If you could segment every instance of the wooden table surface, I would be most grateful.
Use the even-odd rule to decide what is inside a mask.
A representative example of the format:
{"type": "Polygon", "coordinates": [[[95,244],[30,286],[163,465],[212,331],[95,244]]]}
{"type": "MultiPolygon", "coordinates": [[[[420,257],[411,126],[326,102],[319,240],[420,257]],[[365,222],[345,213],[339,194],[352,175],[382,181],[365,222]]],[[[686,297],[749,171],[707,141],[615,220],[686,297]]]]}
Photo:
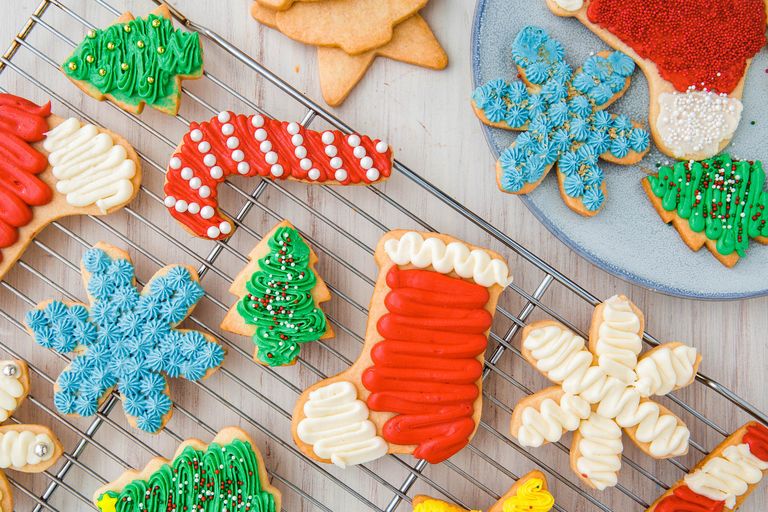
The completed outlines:
{"type": "MultiPolygon", "coordinates": [[[[356,129],[387,139],[403,162],[600,298],[626,293],[645,313],[646,329],[662,341],[680,340],[697,347],[703,355],[702,371],[764,411],[768,411],[768,397],[764,382],[768,359],[765,347],[768,327],[767,298],[728,302],[691,301],[662,295],[629,284],[587,263],[542,227],[517,198],[498,192],[493,173],[494,161],[468,103],[471,90],[469,46],[474,3],[469,0],[435,0],[422,12],[449,54],[450,64],[446,71],[436,72],[378,58],[360,85],[335,113],[356,129]]],[[[314,50],[260,26],[248,16],[248,0],[217,2],[178,0],[174,3],[190,18],[202,22],[312,98],[320,98],[314,50]]],[[[303,476],[290,459],[295,456],[251,428],[266,455],[269,469],[297,475],[293,481],[334,510],[351,510],[341,496],[321,487],[323,480],[303,476]]],[[[251,83],[253,76],[214,62],[211,54],[206,65],[268,110],[284,116],[301,114],[283,95],[251,83]]],[[[679,395],[729,432],[747,417],[698,383],[679,395]]],[[[55,377],[64,365],[55,355],[37,347],[11,322],[0,316],[0,342],[22,353],[55,377]]],[[[0,7],[0,45],[9,42],[39,1],[15,0],[0,7]]],[[[586,328],[590,312],[584,303],[555,283],[544,302],[586,328]]],[[[492,498],[460,479],[452,479],[436,467],[428,475],[466,503],[477,507],[488,506],[492,498]]],[[[59,294],[24,269],[14,268],[7,280],[36,300],[59,294]]],[[[63,77],[52,76],[51,88],[87,111],[101,113],[106,108],[76,91],[63,77]]],[[[357,474],[328,469],[381,507],[392,494],[371,483],[359,483],[357,474]]],[[[0,74],[0,86],[41,101],[45,95],[12,69],[0,74]]],[[[490,238],[465,221],[438,223],[440,229],[481,245],[490,238]]],[[[486,470],[482,464],[470,462],[465,468],[500,495],[512,482],[486,470]]],[[[141,152],[151,152],[158,145],[157,136],[132,126],[123,133],[141,152]]],[[[110,17],[91,0],[61,0],[76,11],[103,24],[110,17]]],[[[70,252],[76,262],[81,249],[59,230],[49,227],[44,235],[47,244],[70,252]]],[[[18,416],[25,420],[36,418],[59,429],[71,448],[76,440],[66,428],[27,403],[18,416]]],[[[517,283],[530,292],[542,276],[516,264],[522,260],[508,252],[517,283]]],[[[82,296],[73,270],[39,268],[73,293],[82,296]]],[[[5,287],[0,287],[0,307],[19,318],[27,306],[5,287]]],[[[517,452],[508,450],[497,460],[518,474],[535,466],[517,452]]],[[[721,438],[697,421],[691,437],[710,450],[721,438]]],[[[425,193],[403,178],[388,183],[385,190],[407,197],[425,193]]],[[[768,508],[768,485],[758,489],[742,510],[754,512],[768,508]]],[[[88,239],[91,232],[98,237],[99,227],[92,222],[69,220],[62,223],[88,239]]],[[[110,0],[118,9],[128,5],[138,15],[153,8],[149,0],[110,0]]],[[[315,510],[310,504],[300,505],[296,493],[277,482],[286,497],[286,510],[315,510]]],[[[35,377],[33,394],[50,405],[50,384],[35,377]]],[[[173,453],[173,440],[143,437],[164,456],[173,453]]],[[[150,243],[146,229],[129,222],[126,228],[129,239],[150,243]]],[[[45,476],[11,475],[38,490],[48,482],[45,476]]],[[[552,450],[530,451],[555,468],[563,464],[552,450]]],[[[52,74],[49,64],[29,58],[31,75],[52,74]]],[[[105,466],[109,478],[120,473],[120,466],[95,456],[93,464],[105,466]]],[[[39,247],[30,248],[29,261],[46,265],[49,259],[39,247]]],[[[130,465],[143,465],[150,456],[146,453],[128,453],[125,459],[130,465]]],[[[537,386],[545,385],[520,365],[510,365],[513,371],[518,371],[537,386]]],[[[318,379],[304,371],[294,377],[302,387],[318,379]]],[[[323,209],[326,194],[309,195],[314,208],[323,209]]],[[[57,509],[75,510],[64,505],[71,497],[58,490],[57,509]]],[[[569,510],[594,510],[583,499],[565,507],[569,510]]],[[[16,491],[19,510],[29,510],[32,502],[16,491]]],[[[221,261],[229,275],[235,275],[241,262],[221,261]]],[[[659,473],[668,484],[682,474],[666,469],[659,473]]],[[[642,498],[651,501],[660,489],[647,485],[642,498]]],[[[146,114],[154,126],[169,122],[153,112],[146,114]]],[[[82,36],[83,29],[75,24],[68,32],[73,41],[82,36]]],[[[572,493],[563,483],[554,485],[569,501],[572,493]]],[[[483,448],[496,456],[494,440],[487,438],[483,448]]],[[[682,461],[689,467],[700,457],[695,451],[682,461]]],[[[305,213],[299,208],[291,219],[299,225],[305,213]]],[[[230,300],[222,282],[219,297],[228,304],[230,300]]],[[[175,236],[184,233],[177,225],[167,223],[175,236]]],[[[186,262],[185,255],[171,253],[172,261],[186,262]]],[[[119,115],[109,127],[121,132],[119,115]]],[[[187,408],[206,407],[202,397],[187,408]]],[[[217,388],[228,392],[227,381],[216,382],[217,388]]],[[[174,383],[171,389],[180,392],[189,388],[174,383]]],[[[355,345],[350,343],[348,357],[355,358],[355,345]]],[[[500,412],[500,430],[509,418],[500,412]]],[[[151,207],[139,200],[136,211],[151,207]]],[[[74,506],[80,511],[87,507],[75,499],[74,506]]],[[[84,484],[86,497],[95,487],[84,484]]],[[[652,472],[660,466],[643,462],[652,472]]],[[[403,471],[391,483],[399,486],[403,471]]],[[[415,489],[429,490],[422,481],[415,489]]],[[[204,257],[209,246],[201,246],[200,252],[204,257]]],[[[641,510],[633,502],[627,510],[641,510]]],[[[498,398],[503,389],[492,387],[498,398]]],[[[118,408],[115,421],[123,422],[118,408]]],[[[104,442],[124,443],[105,437],[104,442]]],[[[245,374],[256,371],[243,366],[245,374]]],[[[398,510],[410,510],[406,503],[398,510]]],[[[510,301],[513,308],[522,302],[510,301]]],[[[271,422],[259,415],[258,421],[271,422]]]]}

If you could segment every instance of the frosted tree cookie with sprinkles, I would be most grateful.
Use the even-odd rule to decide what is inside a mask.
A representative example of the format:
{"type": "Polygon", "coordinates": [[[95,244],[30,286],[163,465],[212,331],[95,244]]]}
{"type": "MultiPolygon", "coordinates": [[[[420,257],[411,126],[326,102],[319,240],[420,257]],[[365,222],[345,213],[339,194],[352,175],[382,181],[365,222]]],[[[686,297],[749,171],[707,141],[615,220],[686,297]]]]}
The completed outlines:
{"type": "Polygon", "coordinates": [[[189,439],[181,443],[171,461],[160,457],[153,458],[141,471],[131,470],[125,472],[117,479],[101,487],[94,493],[93,502],[99,512],[200,511],[216,511],[281,512],[281,492],[271,485],[262,455],[246,432],[236,427],[226,427],[217,433],[209,445],[197,439],[189,439]]]}
{"type": "Polygon", "coordinates": [[[766,43],[766,6],[763,0],[691,0],[676,2],[664,0],[546,0],[548,7],[558,16],[575,17],[610,46],[630,56],[642,69],[649,83],[649,124],[656,144],[662,152],[671,157],[683,160],[702,160],[714,156],[727,146],[740,122],[743,106],[741,101],[747,70],[754,56],[766,43]]]}
{"type": "MultiPolygon", "coordinates": [[[[31,425],[14,423],[0,426],[0,512],[14,512],[14,502],[10,484],[4,471],[13,470],[28,473],[40,473],[45,471],[58,461],[63,453],[63,449],[59,440],[49,428],[39,425],[31,425]]],[[[23,360],[1,360],[0,365],[0,423],[8,420],[28,396],[30,389],[29,369],[23,360]]]]}
{"type": "Polygon", "coordinates": [[[575,72],[564,59],[564,47],[540,28],[528,25],[517,35],[512,46],[512,56],[521,80],[510,82],[500,79],[493,80],[477,88],[472,95],[472,104],[476,114],[483,123],[494,127],[522,132],[510,146],[502,152],[496,165],[497,184],[502,191],[514,194],[527,194],[539,186],[552,168],[556,164],[560,195],[570,209],[584,216],[594,216],[603,208],[607,193],[604,174],[598,163],[599,159],[623,165],[638,163],[649,150],[649,133],[625,115],[611,114],[605,110],[628,90],[635,66],[632,60],[620,52],[601,52],[588,58],[575,72]]]}
{"type": "Polygon", "coordinates": [[[71,215],[104,215],[122,208],[137,195],[141,179],[141,166],[136,152],[124,138],[106,129],[72,118],[65,119],[52,114],[50,102],[41,106],[11,94],[0,93],[0,280],[21,256],[34,237],[53,221],[71,215]]]}
{"type": "Polygon", "coordinates": [[[166,206],[173,217],[195,236],[217,240],[227,238],[234,230],[234,222],[219,210],[217,186],[230,175],[297,181],[314,184],[339,185],[368,185],[388,179],[392,170],[393,152],[386,142],[355,133],[347,134],[337,130],[315,131],[307,129],[295,122],[282,122],[260,114],[244,115],[225,111],[202,123],[193,122],[169,162],[164,189],[166,206]]]}
{"type": "Polygon", "coordinates": [[[204,294],[196,271],[190,266],[172,265],[160,269],[146,283],[142,291],[138,291],[134,267],[127,252],[104,243],[99,243],[84,253],[81,265],[82,278],[87,292],[88,304],[47,299],[27,313],[24,323],[38,345],[64,354],[74,352],[74,358],[58,377],[54,386],[54,404],[59,413],[87,417],[96,414],[100,405],[115,388],[119,393],[128,422],[133,426],[149,433],[160,432],[173,413],[167,378],[181,378],[196,381],[206,378],[223,362],[225,351],[209,333],[177,327],[192,311],[204,294]]]}
{"type": "Polygon", "coordinates": [[[718,512],[737,510],[768,474],[768,428],[757,422],[750,422],[737,430],[729,436],[696,465],[686,476],[675,484],[651,505],[645,512],[672,512],[685,511],[718,512]]]}
{"type": "Polygon", "coordinates": [[[159,111],[176,116],[180,107],[182,79],[197,79],[203,75],[203,52],[199,34],[174,28],[169,9],[162,4],[145,18],[136,18],[129,12],[122,15],[111,25],[105,29],[89,30],[85,38],[62,64],[62,71],[77,87],[90,96],[100,101],[108,99],[128,112],[140,114],[146,104],[159,111]]]}
{"type": "Polygon", "coordinates": [[[574,432],[570,454],[571,467],[583,482],[591,487],[602,490],[616,485],[623,451],[622,430],[646,454],[656,459],[676,457],[687,453],[690,433],[683,421],[662,405],[652,400],[652,396],[662,396],[693,383],[701,360],[695,348],[676,342],[662,344],[641,355],[644,320],[642,312],[624,296],[616,295],[594,308],[588,342],[558,322],[542,321],[529,324],[523,331],[521,351],[525,359],[555,385],[520,400],[512,412],[511,433],[523,447],[538,447],[546,443],[559,441],[566,432],[574,432]]]}
{"type": "MultiPolygon", "coordinates": [[[[539,471],[532,471],[519,478],[512,487],[494,505],[489,508],[487,512],[548,512],[552,510],[555,504],[555,499],[549,491],[544,474],[539,471]]],[[[413,512],[483,512],[479,510],[468,510],[441,500],[417,494],[412,500],[413,512]]]]}
{"type": "Polygon", "coordinates": [[[498,297],[511,281],[507,264],[499,254],[441,234],[397,230],[388,232],[380,239],[374,254],[379,272],[370,305],[365,341],[362,352],[349,369],[315,384],[301,394],[294,409],[292,427],[294,441],[304,453],[313,459],[342,467],[374,461],[388,453],[413,455],[434,464],[446,460],[467,445],[477,429],[482,408],[482,375],[485,349],[498,297]]]}
{"type": "Polygon", "coordinates": [[[760,161],[733,160],[729,155],[723,154],[700,162],[693,161],[677,162],[672,166],[665,165],[660,167],[657,173],[643,178],[642,185],[657,212],[664,222],[674,226],[687,246],[696,252],[705,245],[717,260],[727,267],[732,267],[744,256],[751,240],[768,245],[768,228],[765,207],[768,202],[768,194],[765,190],[766,175],[760,161]]]}
{"type": "Polygon", "coordinates": [[[223,330],[251,337],[255,346],[253,359],[262,365],[279,366],[295,364],[302,347],[310,342],[333,337],[333,330],[320,307],[320,303],[330,300],[331,296],[327,286],[316,270],[317,256],[290,222],[285,219],[269,231],[248,255],[250,261],[235,278],[229,290],[238,299],[230,309],[221,324],[223,330]]]}

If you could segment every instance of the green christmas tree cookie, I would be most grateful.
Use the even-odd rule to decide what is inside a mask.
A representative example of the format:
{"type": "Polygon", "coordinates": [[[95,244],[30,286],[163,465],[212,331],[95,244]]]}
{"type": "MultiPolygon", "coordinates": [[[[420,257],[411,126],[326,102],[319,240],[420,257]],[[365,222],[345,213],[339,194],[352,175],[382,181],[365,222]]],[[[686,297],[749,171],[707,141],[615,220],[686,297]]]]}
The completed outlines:
{"type": "Polygon", "coordinates": [[[333,332],[318,304],[330,300],[330,292],[314,268],[318,258],[289,221],[282,221],[266,234],[249,255],[250,262],[234,280],[229,292],[239,299],[230,309],[221,325],[222,329],[242,335],[251,336],[255,345],[254,360],[264,365],[279,366],[294,364],[302,344],[334,336],[333,332]]]}
{"type": "Polygon", "coordinates": [[[156,457],[139,473],[130,470],[116,480],[107,484],[96,491],[93,500],[100,512],[143,512],[156,511],[219,512],[224,511],[277,512],[281,510],[281,493],[270,485],[262,457],[247,434],[238,428],[228,427],[219,432],[208,446],[195,439],[185,441],[179,448],[172,461],[156,457]]]}
{"type": "Polygon", "coordinates": [[[673,224],[686,244],[695,252],[705,245],[722,264],[732,268],[745,253],[751,239],[768,245],[768,216],[765,211],[768,195],[764,189],[766,175],[760,161],[733,160],[727,153],[700,162],[692,161],[677,162],[673,167],[662,166],[657,174],[644,178],[642,184],[648,196],[664,222],[673,224]]]}
{"type": "Polygon", "coordinates": [[[198,33],[184,31],[174,28],[167,7],[163,5],[144,18],[134,18],[132,14],[126,12],[113,24],[103,30],[91,30],[84,39],[62,65],[62,70],[68,78],[87,94],[99,100],[107,98],[129,112],[140,113],[146,103],[157,110],[173,115],[178,112],[181,94],[181,80],[199,78],[203,72],[202,48],[198,33]]]}

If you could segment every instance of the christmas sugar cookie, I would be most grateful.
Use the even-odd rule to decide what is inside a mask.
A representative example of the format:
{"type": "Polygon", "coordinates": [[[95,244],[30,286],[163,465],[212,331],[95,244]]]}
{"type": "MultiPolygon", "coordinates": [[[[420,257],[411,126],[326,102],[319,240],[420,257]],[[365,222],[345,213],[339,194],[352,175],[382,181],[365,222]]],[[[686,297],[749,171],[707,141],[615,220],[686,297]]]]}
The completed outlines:
{"type": "Polygon", "coordinates": [[[324,1],[322,0],[256,0],[255,4],[256,3],[263,7],[267,9],[276,10],[285,10],[289,8],[297,1],[311,2],[312,1],[324,1]]]}
{"type": "Polygon", "coordinates": [[[729,155],[724,154],[699,162],[693,161],[677,162],[671,167],[665,165],[659,168],[658,172],[643,179],[643,187],[657,212],[666,223],[670,223],[676,228],[684,242],[696,252],[704,245],[724,266],[733,267],[745,254],[751,239],[763,244],[768,243],[768,228],[764,211],[768,198],[764,188],[766,176],[760,161],[733,160],[729,155]]]}
{"type": "Polygon", "coordinates": [[[701,160],[714,156],[728,144],[739,123],[743,108],[741,101],[747,69],[753,57],[766,43],[766,7],[763,0],[691,0],[683,2],[661,0],[546,0],[550,9],[557,15],[575,17],[612,47],[629,55],[645,73],[649,86],[649,122],[654,140],[661,151],[672,157],[683,160],[701,160]]]}
{"type": "Polygon", "coordinates": [[[542,321],[527,325],[523,332],[522,355],[555,385],[522,399],[512,411],[511,433],[523,447],[538,447],[545,443],[559,441],[565,432],[574,432],[570,455],[572,469],[588,486],[602,490],[616,485],[623,450],[622,431],[645,453],[654,458],[669,458],[687,453],[690,433],[685,424],[669,410],[651,399],[653,395],[662,396],[693,383],[701,358],[694,348],[675,342],[661,345],[641,355],[644,320],[642,312],[624,296],[614,296],[597,306],[593,314],[588,342],[555,321],[542,321]]]}
{"type": "Polygon", "coordinates": [[[224,350],[211,335],[194,330],[176,328],[191,312],[204,293],[195,270],[189,266],[173,265],[162,268],[138,292],[134,268],[126,252],[104,243],[99,243],[84,253],[81,271],[88,298],[88,305],[69,301],[46,300],[27,313],[25,321],[28,330],[38,344],[61,353],[75,352],[75,357],[59,376],[54,387],[54,404],[60,413],[87,417],[96,414],[98,407],[115,388],[120,395],[128,421],[133,426],[150,433],[160,432],[172,415],[172,403],[166,377],[200,380],[211,374],[223,362],[224,350]]]}
{"type": "Polygon", "coordinates": [[[104,215],[117,210],[131,201],[138,192],[141,179],[141,169],[137,154],[124,138],[106,129],[71,118],[64,119],[52,114],[50,103],[39,106],[25,99],[9,94],[0,93],[0,280],[20,257],[33,238],[46,226],[57,219],[72,215],[104,215]]]}
{"type": "Polygon", "coordinates": [[[255,346],[253,359],[263,365],[278,366],[295,364],[302,346],[315,340],[332,338],[333,331],[320,307],[320,303],[330,300],[330,292],[315,268],[317,257],[290,222],[284,220],[267,233],[248,255],[250,261],[234,280],[229,290],[238,300],[230,309],[221,324],[223,330],[251,337],[255,346]]]}
{"type": "Polygon", "coordinates": [[[100,512],[198,511],[217,511],[281,512],[281,493],[270,484],[262,455],[246,432],[236,427],[228,427],[221,430],[208,445],[197,439],[186,440],[179,447],[171,461],[156,456],[141,471],[129,470],[116,480],[101,487],[94,494],[93,501],[100,512]]]}
{"type": "MultiPolygon", "coordinates": [[[[13,470],[28,473],[41,473],[56,463],[63,453],[61,444],[53,432],[46,427],[39,425],[9,424],[0,427],[0,512],[13,512],[13,497],[10,484],[4,471],[13,470]]],[[[9,419],[29,394],[30,384],[28,366],[23,360],[2,360],[0,364],[0,423],[9,419]]]]}
{"type": "Polygon", "coordinates": [[[768,474],[768,428],[758,422],[752,422],[743,426],[728,437],[686,475],[653,503],[645,512],[671,512],[686,511],[717,512],[737,510],[757,487],[762,479],[768,474]]]}
{"type": "Polygon", "coordinates": [[[476,89],[471,99],[476,114],[486,125],[522,132],[507,150],[502,152],[496,166],[497,183],[501,191],[516,194],[527,194],[540,185],[552,167],[556,165],[560,195],[570,209],[584,216],[594,216],[602,209],[607,195],[603,170],[598,164],[599,159],[619,164],[637,163],[649,151],[649,133],[625,115],[611,114],[605,110],[628,89],[635,66],[630,58],[619,52],[602,52],[588,58],[575,72],[564,59],[564,48],[541,28],[528,26],[518,34],[512,46],[512,55],[521,80],[508,83],[501,79],[493,80],[476,89]]]}
{"type": "MultiPolygon", "coordinates": [[[[504,496],[502,496],[487,512],[548,512],[553,509],[555,502],[554,498],[547,488],[547,482],[545,476],[539,471],[532,471],[521,477],[504,496]]],[[[426,496],[418,495],[413,498],[413,512],[482,512],[478,510],[468,511],[460,507],[426,496]]]]}
{"type": "Polygon", "coordinates": [[[303,452],[318,461],[331,462],[341,467],[372,461],[388,453],[407,454],[435,463],[445,460],[466,446],[476,431],[482,408],[482,373],[485,349],[498,297],[511,280],[507,264],[497,253],[470,245],[446,235],[398,230],[386,233],[379,242],[374,256],[380,270],[370,305],[365,342],[362,353],[348,370],[313,385],[300,396],[293,413],[292,428],[294,440],[303,452]]]}
{"type": "Polygon", "coordinates": [[[167,114],[176,115],[179,109],[182,79],[196,79],[203,75],[203,54],[199,34],[174,28],[168,8],[162,4],[145,18],[134,18],[130,12],[123,14],[111,25],[104,29],[89,31],[84,39],[62,65],[63,73],[82,91],[98,100],[108,99],[125,110],[134,113],[141,113],[145,104],[167,114]]]}
{"type": "Polygon", "coordinates": [[[392,172],[393,152],[384,141],[357,134],[345,134],[337,130],[317,131],[309,130],[294,122],[283,122],[258,114],[249,115],[223,112],[203,123],[193,122],[169,162],[164,189],[166,196],[164,202],[170,213],[194,235],[214,239],[226,239],[234,230],[234,223],[218,209],[217,186],[230,175],[234,175],[335,185],[367,185],[387,179],[392,172]]]}

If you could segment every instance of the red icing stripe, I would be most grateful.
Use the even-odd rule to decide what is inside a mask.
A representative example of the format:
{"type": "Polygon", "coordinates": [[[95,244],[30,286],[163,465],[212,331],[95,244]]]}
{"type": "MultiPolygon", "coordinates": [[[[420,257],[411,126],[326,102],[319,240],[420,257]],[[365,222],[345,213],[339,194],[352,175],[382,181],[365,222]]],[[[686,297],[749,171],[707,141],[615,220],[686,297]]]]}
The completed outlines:
{"type": "Polygon", "coordinates": [[[482,365],[476,358],[485,350],[487,343],[485,332],[491,325],[492,315],[484,308],[489,299],[488,289],[479,285],[431,271],[421,270],[401,270],[395,265],[387,274],[387,283],[391,290],[385,298],[385,305],[388,311],[377,323],[377,331],[384,339],[371,349],[372,366],[362,373],[362,383],[371,393],[367,400],[370,410],[396,413],[382,428],[383,438],[393,444],[418,445],[413,455],[433,463],[442,462],[463,448],[474,430],[473,405],[481,390],[476,383],[482,373],[482,365]]]}
{"type": "Polygon", "coordinates": [[[392,166],[392,152],[383,141],[358,134],[346,135],[337,130],[321,132],[309,130],[295,123],[283,122],[260,115],[249,116],[227,112],[223,112],[208,121],[201,123],[192,122],[179,151],[175,152],[169,163],[165,185],[166,205],[173,216],[198,236],[216,239],[226,238],[233,228],[218,210],[217,186],[230,175],[257,176],[273,179],[295,179],[313,183],[368,184],[390,177],[392,166]]]}
{"type": "Polygon", "coordinates": [[[766,7],[763,0],[591,0],[587,12],[589,20],[606,28],[635,50],[641,57],[650,59],[656,64],[662,77],[673,84],[678,91],[685,91],[691,86],[723,93],[732,92],[744,74],[747,60],[755,55],[765,44],[766,7]]]}
{"type": "Polygon", "coordinates": [[[8,247],[18,240],[17,229],[29,223],[33,215],[31,207],[45,205],[52,199],[52,191],[44,182],[35,176],[47,168],[47,158],[29,144],[42,140],[48,128],[46,119],[50,114],[50,103],[39,106],[25,99],[9,94],[0,94],[0,248],[8,247]]]}
{"type": "Polygon", "coordinates": [[[724,501],[716,501],[697,494],[685,485],[683,485],[674,489],[672,494],[662,499],[657,505],[655,511],[658,512],[720,512],[724,510],[724,501]]]}
{"type": "Polygon", "coordinates": [[[751,453],[758,458],[764,461],[768,462],[768,429],[763,424],[755,423],[748,427],[743,439],[743,443],[746,443],[749,447],[751,453]]]}

